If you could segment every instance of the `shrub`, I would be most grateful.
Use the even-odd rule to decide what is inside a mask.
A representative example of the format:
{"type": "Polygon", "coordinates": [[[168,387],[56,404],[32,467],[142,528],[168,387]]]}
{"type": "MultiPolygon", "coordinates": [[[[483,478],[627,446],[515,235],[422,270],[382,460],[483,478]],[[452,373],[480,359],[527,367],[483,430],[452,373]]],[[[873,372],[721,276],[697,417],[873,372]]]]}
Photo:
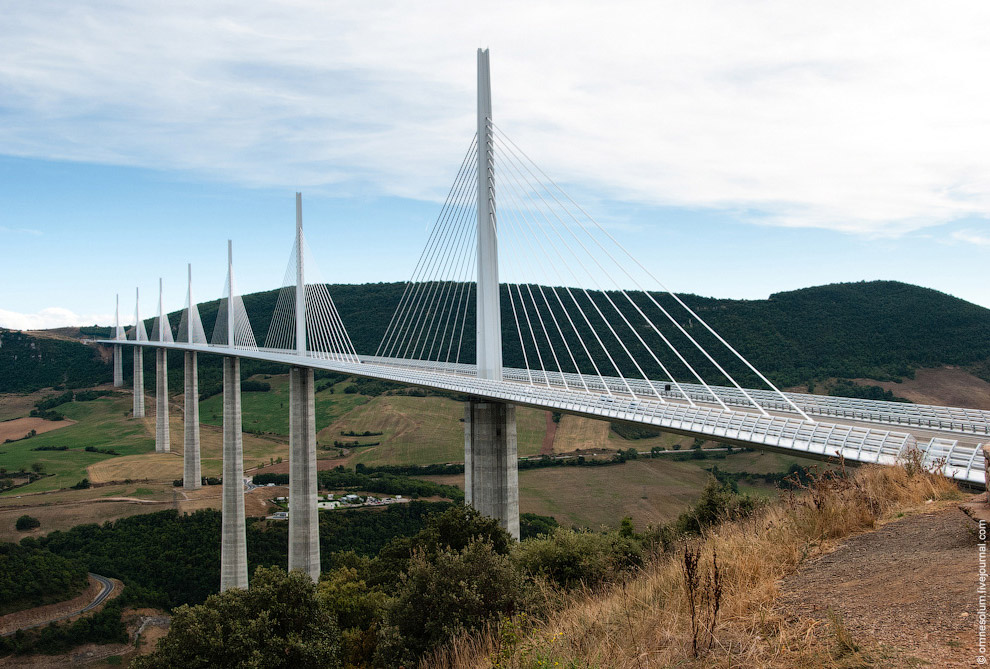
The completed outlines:
{"type": "Polygon", "coordinates": [[[23,515],[18,517],[15,523],[15,528],[20,531],[26,531],[40,527],[40,521],[32,516],[27,515],[23,515]]]}
{"type": "Polygon", "coordinates": [[[682,513],[674,524],[675,531],[679,534],[699,534],[705,529],[725,520],[748,517],[755,509],[758,503],[750,497],[734,495],[730,484],[721,482],[713,476],[709,480],[702,492],[700,499],[693,508],[682,513]]]}
{"type": "Polygon", "coordinates": [[[378,662],[387,666],[413,666],[426,653],[463,634],[480,630],[502,617],[507,617],[526,607],[527,591],[523,576],[507,555],[500,555],[488,541],[474,541],[461,550],[443,550],[431,558],[423,550],[415,553],[401,582],[396,596],[387,606],[384,624],[379,635],[378,662]]]}
{"type": "Polygon", "coordinates": [[[315,584],[301,571],[286,572],[278,567],[258,567],[248,590],[235,588],[209,597],[204,604],[192,607],[185,605],[175,609],[168,635],[162,639],[155,653],[135,660],[131,666],[140,669],[170,668],[174,667],[241,666],[302,669],[340,667],[340,640],[335,618],[317,601],[315,584]]]}
{"type": "Polygon", "coordinates": [[[582,584],[592,587],[621,578],[622,571],[642,565],[642,547],[633,538],[620,536],[617,532],[599,533],[558,528],[550,535],[528,540],[519,544],[514,551],[514,559],[527,574],[541,576],[565,588],[572,588],[582,584]]]}

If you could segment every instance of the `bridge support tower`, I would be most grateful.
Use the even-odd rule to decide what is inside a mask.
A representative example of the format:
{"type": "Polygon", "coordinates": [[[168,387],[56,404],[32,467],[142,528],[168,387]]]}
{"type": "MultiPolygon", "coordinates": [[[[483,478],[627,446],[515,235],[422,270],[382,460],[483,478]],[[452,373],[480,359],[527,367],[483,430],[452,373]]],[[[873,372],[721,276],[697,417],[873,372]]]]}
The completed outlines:
{"type": "MultiPolygon", "coordinates": [[[[123,378],[122,349],[122,345],[113,345],[113,387],[122,387],[124,383],[123,378]]],[[[119,311],[119,293],[116,297],[115,323],[114,334],[114,339],[123,339],[123,331],[120,326],[119,311]]]]}
{"type": "Polygon", "coordinates": [[[515,406],[507,403],[471,400],[465,405],[465,467],[466,501],[481,513],[498,520],[503,528],[516,539],[520,538],[519,521],[518,471],[515,406]]]}
{"type": "Polygon", "coordinates": [[[132,412],[134,418],[145,418],[144,378],[143,371],[143,347],[136,345],[133,352],[133,408],[132,412]]]}
{"type": "Polygon", "coordinates": [[[199,417],[198,380],[198,367],[197,352],[188,350],[184,355],[184,450],[183,489],[197,489],[201,487],[200,434],[199,417]]]}
{"type": "Polygon", "coordinates": [[[319,525],[318,520],[314,374],[313,368],[290,367],[290,406],[289,541],[288,569],[301,569],[315,581],[320,577],[319,525]]]}
{"type": "Polygon", "coordinates": [[[242,424],[240,377],[240,360],[236,357],[225,357],[223,364],[223,453],[222,506],[221,591],[233,588],[248,588],[244,498],[242,424]]]}
{"type": "Polygon", "coordinates": [[[123,383],[122,346],[118,345],[113,345],[113,387],[122,387],[123,383]]]}
{"type": "Polygon", "coordinates": [[[170,440],[168,394],[167,365],[167,349],[158,348],[156,352],[156,452],[163,453],[170,452],[170,440]]]}

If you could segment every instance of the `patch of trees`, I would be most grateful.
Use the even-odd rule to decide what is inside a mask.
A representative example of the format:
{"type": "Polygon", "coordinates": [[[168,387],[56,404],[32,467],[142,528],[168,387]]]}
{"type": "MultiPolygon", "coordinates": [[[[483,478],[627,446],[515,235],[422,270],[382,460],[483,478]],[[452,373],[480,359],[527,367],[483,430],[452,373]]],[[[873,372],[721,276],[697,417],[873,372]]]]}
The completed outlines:
{"type": "Polygon", "coordinates": [[[94,447],[96,446],[86,446],[84,450],[88,452],[98,453],[116,456],[121,454],[113,449],[94,447]]]}
{"type": "MultiPolygon", "coordinates": [[[[165,608],[202,602],[219,588],[220,544],[220,511],[204,510],[180,515],[174,509],[149,514],[137,515],[102,524],[79,525],[69,530],[52,532],[43,537],[22,539],[22,545],[42,549],[84,565],[87,570],[120,579],[127,584],[126,602],[165,608]]],[[[451,503],[414,501],[407,504],[389,506],[375,513],[345,510],[319,513],[321,556],[324,570],[329,570],[340,560],[338,554],[350,552],[358,556],[373,556],[394,538],[412,535],[423,529],[429,516],[450,509],[451,503]]],[[[247,537],[249,565],[252,571],[258,566],[285,565],[287,560],[288,524],[248,518],[247,537]]]]}
{"type": "Polygon", "coordinates": [[[730,487],[733,492],[738,492],[738,482],[743,481],[748,483],[769,485],[786,490],[792,490],[808,486],[811,482],[811,475],[812,471],[794,462],[785,472],[752,473],[745,471],[729,472],[719,469],[717,465],[707,469],[715,479],[721,483],[730,487]]]}
{"type": "Polygon", "coordinates": [[[391,391],[404,389],[406,387],[401,384],[374,379],[357,377],[352,380],[352,383],[344,388],[344,393],[349,394],[359,394],[372,397],[376,397],[391,391]]]}
{"type": "Polygon", "coordinates": [[[29,450],[36,451],[67,451],[69,447],[62,445],[63,446],[51,445],[42,445],[29,450]]]}
{"type": "Polygon", "coordinates": [[[271,388],[270,384],[266,382],[247,379],[241,381],[241,390],[244,392],[268,392],[271,388]]]}
{"type": "Polygon", "coordinates": [[[43,388],[63,385],[71,388],[88,387],[112,380],[112,367],[101,359],[96,348],[76,342],[59,339],[34,337],[25,333],[0,328],[0,392],[30,392],[43,388]]]}
{"type": "Polygon", "coordinates": [[[882,387],[874,385],[861,385],[848,380],[838,380],[835,384],[829,391],[830,396],[854,398],[863,399],[910,403],[908,399],[894,395],[892,391],[883,389],[882,387]]]}
{"type": "Polygon", "coordinates": [[[113,391],[105,390],[94,390],[82,390],[74,392],[74,401],[82,402],[95,400],[99,398],[115,395],[113,391]]]}
{"type": "Polygon", "coordinates": [[[340,431],[341,436],[359,437],[363,436],[365,437],[372,436],[379,436],[383,435],[383,432],[379,432],[365,431],[363,433],[359,433],[352,430],[350,431],[340,431]]]}
{"type": "Polygon", "coordinates": [[[583,456],[571,457],[555,457],[543,455],[537,458],[521,458],[518,463],[518,469],[523,470],[553,467],[594,467],[616,465],[624,462],[631,457],[626,452],[618,452],[608,459],[587,458],[583,456]]]}
{"type": "MultiPolygon", "coordinates": [[[[439,496],[458,501],[463,500],[464,494],[459,488],[414,478],[391,471],[392,467],[371,468],[358,464],[356,470],[352,471],[340,466],[332,470],[319,471],[317,475],[320,487],[326,489],[346,489],[387,494],[397,494],[413,496],[439,496]]],[[[257,485],[266,485],[270,483],[277,485],[289,485],[289,474],[262,473],[254,475],[252,480],[257,485]]],[[[427,471],[421,471],[417,470],[414,474],[425,475],[427,471]]]]}
{"type": "Polygon", "coordinates": [[[19,531],[28,531],[40,527],[40,521],[36,518],[26,514],[17,518],[15,522],[15,528],[19,531]]]}
{"type": "MultiPolygon", "coordinates": [[[[70,599],[80,594],[87,585],[87,571],[79,562],[56,555],[47,550],[10,543],[0,543],[0,615],[24,609],[70,599]]],[[[17,529],[21,530],[39,526],[38,520],[23,515],[17,522],[17,529]],[[32,521],[22,527],[23,518],[32,521]]]]}
{"type": "Polygon", "coordinates": [[[657,429],[625,422],[611,422],[610,429],[622,438],[629,440],[635,440],[653,438],[657,437],[661,435],[661,431],[657,429]]]}
{"type": "Polygon", "coordinates": [[[382,474],[390,474],[412,476],[437,475],[455,475],[464,473],[464,464],[458,464],[401,465],[383,465],[369,466],[359,462],[355,467],[355,471],[369,475],[382,474]]]}
{"type": "Polygon", "coordinates": [[[372,474],[346,470],[341,466],[331,470],[317,472],[318,483],[324,489],[348,489],[387,494],[400,494],[414,496],[438,496],[457,501],[463,500],[464,492],[455,486],[445,485],[399,475],[376,472],[372,474]]]}

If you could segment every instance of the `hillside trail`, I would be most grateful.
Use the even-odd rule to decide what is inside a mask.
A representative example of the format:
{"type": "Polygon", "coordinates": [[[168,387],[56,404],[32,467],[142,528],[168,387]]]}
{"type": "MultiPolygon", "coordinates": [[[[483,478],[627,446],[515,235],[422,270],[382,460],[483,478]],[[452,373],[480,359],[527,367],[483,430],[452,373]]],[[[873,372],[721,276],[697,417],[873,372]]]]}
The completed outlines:
{"type": "Polygon", "coordinates": [[[789,621],[814,619],[821,630],[834,630],[837,619],[871,666],[888,667],[928,666],[947,667],[978,667],[979,587],[979,542],[976,522],[956,507],[939,508],[933,507],[888,523],[875,530],[851,537],[833,551],[809,561],[782,582],[780,602],[789,621]]]}

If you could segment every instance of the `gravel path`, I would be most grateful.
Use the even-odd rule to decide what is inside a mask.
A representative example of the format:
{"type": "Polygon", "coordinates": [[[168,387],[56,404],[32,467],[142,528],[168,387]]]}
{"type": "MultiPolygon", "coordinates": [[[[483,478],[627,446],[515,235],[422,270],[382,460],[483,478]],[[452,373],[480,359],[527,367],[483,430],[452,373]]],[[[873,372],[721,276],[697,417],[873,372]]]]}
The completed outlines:
{"type": "Polygon", "coordinates": [[[810,561],[781,583],[781,598],[788,616],[828,621],[830,611],[839,614],[853,641],[882,666],[900,666],[977,667],[979,549],[976,523],[955,507],[903,517],[876,530],[852,537],[830,553],[810,561]]]}

